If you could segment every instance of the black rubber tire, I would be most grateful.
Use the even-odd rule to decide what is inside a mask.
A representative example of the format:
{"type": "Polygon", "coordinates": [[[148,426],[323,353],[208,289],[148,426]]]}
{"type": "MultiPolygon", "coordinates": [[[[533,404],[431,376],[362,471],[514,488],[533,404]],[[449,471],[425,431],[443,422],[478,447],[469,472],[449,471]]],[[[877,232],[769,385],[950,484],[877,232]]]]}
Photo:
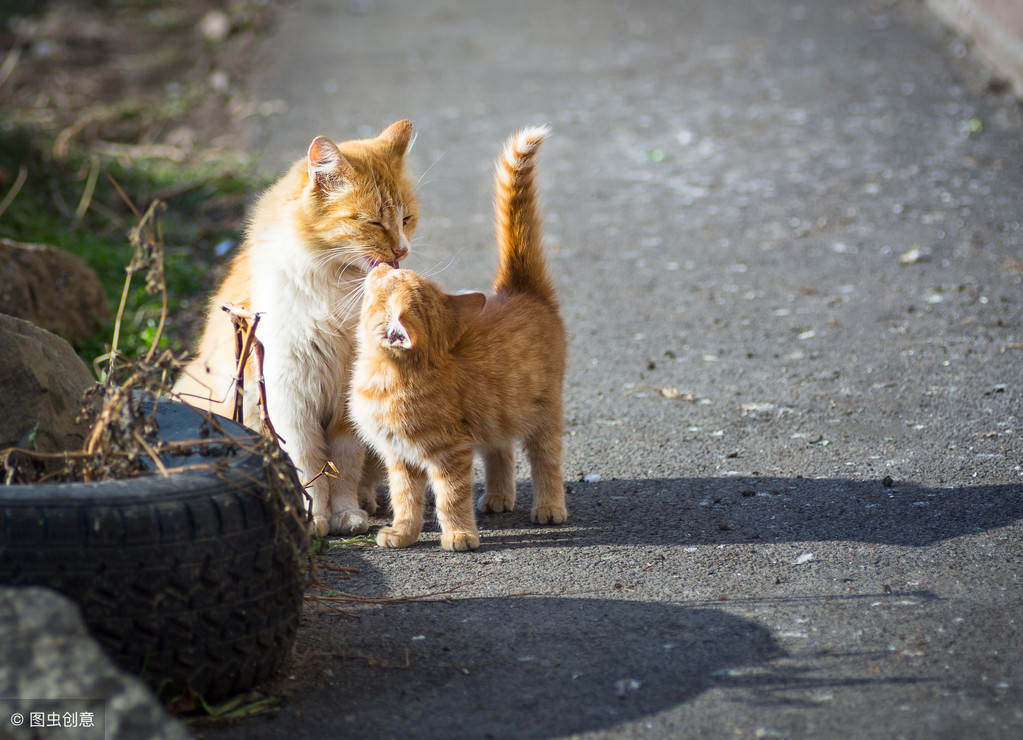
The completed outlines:
{"type": "MultiPolygon", "coordinates": [[[[192,471],[95,483],[0,486],[0,583],[44,585],[66,594],[80,605],[87,627],[121,668],[146,680],[164,701],[179,696],[186,686],[210,702],[237,693],[271,676],[287,656],[297,632],[304,591],[303,532],[295,507],[302,511],[302,501],[282,501],[280,493],[271,493],[261,457],[238,451],[220,472],[192,471]]],[[[184,404],[160,400],[157,414],[161,439],[198,439],[201,417],[184,404]]],[[[248,429],[219,418],[232,434],[252,435],[248,429]]]]}

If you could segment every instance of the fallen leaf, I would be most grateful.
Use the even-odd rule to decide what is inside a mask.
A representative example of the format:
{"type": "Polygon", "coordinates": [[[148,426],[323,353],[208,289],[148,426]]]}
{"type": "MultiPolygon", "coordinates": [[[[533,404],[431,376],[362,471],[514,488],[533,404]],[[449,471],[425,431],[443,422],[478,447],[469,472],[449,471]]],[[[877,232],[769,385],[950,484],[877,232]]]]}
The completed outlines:
{"type": "Polygon", "coordinates": [[[633,388],[629,394],[646,390],[651,391],[655,391],[663,397],[670,400],[677,400],[691,402],[695,402],[695,397],[690,393],[681,391],[677,388],[673,387],[659,387],[647,385],[643,385],[633,388]]]}
{"type": "Polygon", "coordinates": [[[903,253],[898,259],[899,264],[904,265],[909,265],[927,261],[931,258],[931,251],[914,245],[914,247],[903,253]]]}

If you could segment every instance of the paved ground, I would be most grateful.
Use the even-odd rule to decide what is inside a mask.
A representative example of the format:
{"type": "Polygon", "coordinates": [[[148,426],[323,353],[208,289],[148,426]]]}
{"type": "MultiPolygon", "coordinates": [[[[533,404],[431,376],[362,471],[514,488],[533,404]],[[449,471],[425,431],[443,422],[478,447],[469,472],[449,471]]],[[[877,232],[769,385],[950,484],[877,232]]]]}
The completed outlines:
{"type": "MultiPolygon", "coordinates": [[[[251,138],[269,172],[302,154],[314,134],[367,135],[401,117],[414,120],[423,217],[410,267],[434,274],[449,289],[486,287],[495,261],[490,233],[491,162],[505,136],[525,123],[550,122],[554,131],[541,160],[548,242],[571,336],[565,467],[572,519],[562,528],[533,528],[524,510],[482,520],[483,547],[472,555],[441,552],[433,523],[419,546],[404,551],[334,546],[326,561],[360,572],[327,571],[324,583],[339,591],[388,598],[433,593],[427,600],[380,603],[311,602],[293,659],[271,691],[291,696],[282,713],[204,732],[206,738],[380,737],[819,737],[1002,738],[1023,735],[1023,390],[1023,248],[1019,108],[986,91],[984,74],[915,2],[785,1],[514,2],[360,0],[286,7],[260,74],[259,96],[288,101],[287,113],[257,122],[251,138]]],[[[526,470],[519,490],[528,509],[526,470]]]]}

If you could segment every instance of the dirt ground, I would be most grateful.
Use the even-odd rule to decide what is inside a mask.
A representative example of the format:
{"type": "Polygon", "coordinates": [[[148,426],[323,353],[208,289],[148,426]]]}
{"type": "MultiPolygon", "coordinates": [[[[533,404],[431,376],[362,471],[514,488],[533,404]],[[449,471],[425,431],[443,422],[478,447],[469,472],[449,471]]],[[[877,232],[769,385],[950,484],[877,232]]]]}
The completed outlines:
{"type": "MultiPolygon", "coordinates": [[[[103,276],[108,296],[117,297],[129,251],[124,235],[138,220],[106,177],[114,173],[137,212],[144,212],[155,199],[168,204],[161,221],[172,249],[166,263],[177,281],[171,285],[175,314],[167,330],[173,347],[189,347],[202,323],[206,290],[216,282],[225,254],[243,229],[247,205],[260,184],[241,134],[245,120],[278,112],[275,102],[252,103],[250,92],[252,72],[258,68],[258,42],[272,25],[274,6],[257,0],[236,0],[213,4],[191,0],[171,4],[151,2],[54,0],[6,3],[0,9],[0,133],[10,136],[0,166],[0,193],[17,193],[19,169],[28,174],[28,185],[13,200],[6,219],[7,235],[28,242],[50,241],[83,257],[103,276]],[[38,216],[28,216],[23,206],[34,198],[43,206],[38,216]],[[75,243],[73,227],[90,239],[75,243]]],[[[89,345],[83,357],[103,350],[89,345]]]]}
{"type": "Polygon", "coordinates": [[[75,147],[126,160],[155,158],[183,164],[197,164],[227,157],[238,157],[242,149],[239,122],[260,111],[249,104],[248,89],[256,39],[267,29],[273,12],[267,4],[240,0],[215,4],[193,0],[171,4],[146,2],[55,0],[46,3],[10,3],[0,14],[0,94],[6,118],[29,126],[42,135],[53,138],[53,155],[59,159],[75,147]]]}

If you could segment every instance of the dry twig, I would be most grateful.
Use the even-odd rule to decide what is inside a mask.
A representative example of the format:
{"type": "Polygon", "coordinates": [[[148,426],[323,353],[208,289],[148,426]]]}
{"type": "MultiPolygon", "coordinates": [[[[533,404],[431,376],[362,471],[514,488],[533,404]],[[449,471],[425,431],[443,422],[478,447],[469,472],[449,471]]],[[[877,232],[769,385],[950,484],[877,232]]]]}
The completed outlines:
{"type": "Polygon", "coordinates": [[[19,166],[19,172],[17,177],[11,188],[0,203],[0,215],[1,217],[19,193],[27,178],[28,171],[25,165],[19,166]]]}
{"type": "Polygon", "coordinates": [[[221,308],[230,315],[235,331],[236,367],[234,380],[235,388],[235,402],[233,410],[233,420],[239,423],[244,423],[244,382],[245,370],[250,354],[254,352],[257,365],[257,377],[259,414],[263,433],[278,445],[282,440],[274,428],[269,418],[264,374],[263,370],[264,356],[263,344],[256,338],[256,330],[261,314],[252,312],[231,302],[224,304],[221,308]]]}
{"type": "Polygon", "coordinates": [[[335,591],[330,595],[309,594],[306,598],[318,601],[324,601],[338,603],[350,603],[383,604],[408,602],[422,600],[450,594],[484,577],[483,575],[457,584],[445,590],[416,595],[396,597],[365,597],[347,593],[335,591]]]}

